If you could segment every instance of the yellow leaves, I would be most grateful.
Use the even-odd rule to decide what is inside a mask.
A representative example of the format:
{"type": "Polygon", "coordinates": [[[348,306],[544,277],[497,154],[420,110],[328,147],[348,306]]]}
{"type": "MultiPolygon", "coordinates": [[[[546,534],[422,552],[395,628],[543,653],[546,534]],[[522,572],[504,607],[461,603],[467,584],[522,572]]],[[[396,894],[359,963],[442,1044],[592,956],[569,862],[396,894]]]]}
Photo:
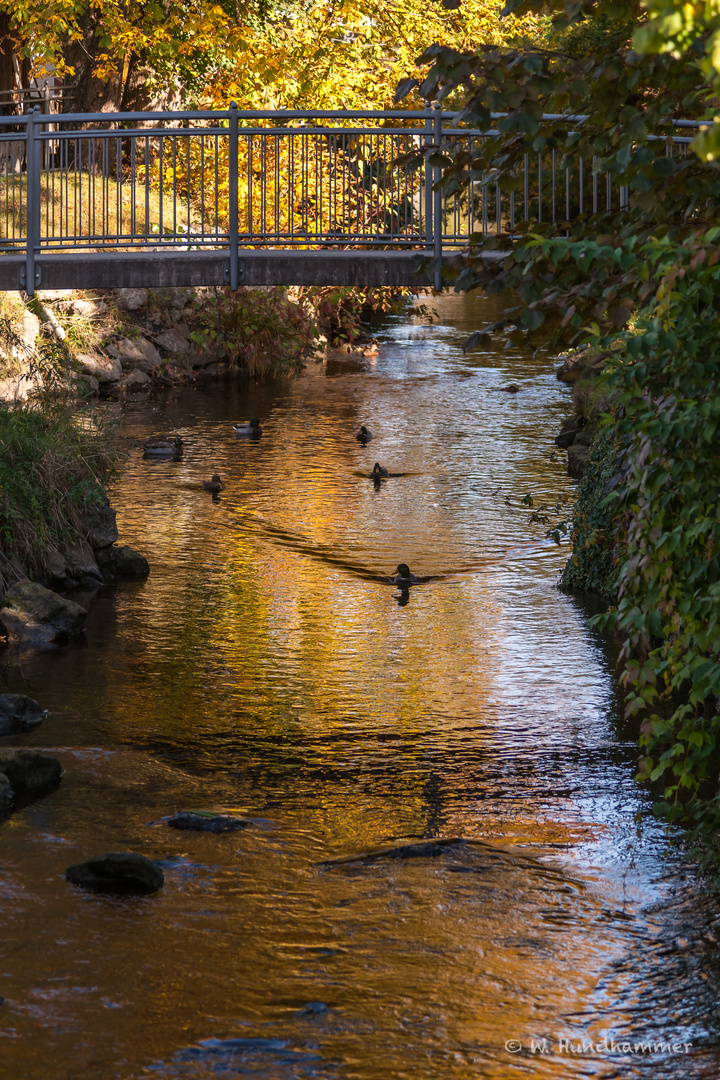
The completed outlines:
{"type": "MultiPolygon", "coordinates": [[[[499,44],[518,32],[532,34],[537,22],[534,18],[499,20],[504,0],[465,0],[461,9],[448,12],[441,4],[407,0],[341,0],[336,5],[317,3],[304,10],[295,9],[291,23],[277,22],[243,30],[244,40],[226,51],[232,67],[218,79],[216,74],[201,95],[208,105],[226,100],[230,84],[237,86],[245,108],[267,106],[267,85],[272,81],[274,108],[392,108],[396,84],[407,77],[423,77],[415,61],[431,41],[439,41],[461,51],[475,47],[478,41],[499,44]]],[[[416,96],[405,103],[409,107],[420,107],[423,102],[416,96]]]]}

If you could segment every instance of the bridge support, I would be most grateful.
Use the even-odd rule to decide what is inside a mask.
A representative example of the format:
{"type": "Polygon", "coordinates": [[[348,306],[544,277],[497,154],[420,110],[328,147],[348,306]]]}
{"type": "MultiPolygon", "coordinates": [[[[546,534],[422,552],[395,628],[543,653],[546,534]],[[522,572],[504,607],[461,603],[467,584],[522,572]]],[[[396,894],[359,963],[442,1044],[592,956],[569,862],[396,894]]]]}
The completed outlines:
{"type": "MultiPolygon", "coordinates": [[[[431,287],[434,283],[435,274],[416,274],[416,267],[425,254],[410,251],[314,250],[240,250],[236,261],[229,258],[227,250],[181,251],[113,252],[111,257],[104,257],[103,252],[80,254],[48,253],[36,254],[34,261],[34,279],[40,289],[106,289],[126,287],[231,286],[236,284],[231,275],[233,261],[237,270],[237,284],[263,286],[284,286],[299,285],[376,287],[381,286],[412,286],[431,287]]],[[[0,255],[0,290],[16,290],[27,260],[24,255],[0,255]]]]}

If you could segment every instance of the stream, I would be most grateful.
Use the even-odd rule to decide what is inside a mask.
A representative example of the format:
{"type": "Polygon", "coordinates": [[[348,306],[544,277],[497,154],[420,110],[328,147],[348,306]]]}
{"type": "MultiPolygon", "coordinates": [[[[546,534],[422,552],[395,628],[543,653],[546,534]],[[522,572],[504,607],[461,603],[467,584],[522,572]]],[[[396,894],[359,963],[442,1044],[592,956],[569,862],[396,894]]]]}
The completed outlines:
{"type": "Polygon", "coordinates": [[[83,645],[0,656],[0,690],[33,695],[51,714],[34,734],[7,743],[48,749],[66,770],[59,789],[20,809],[0,825],[0,1075],[11,1080],[203,1080],[230,1077],[307,1080],[717,1077],[720,1073],[720,917],[636,784],[637,736],[623,721],[612,643],[589,627],[591,608],[555,587],[569,549],[551,542],[532,510],[570,506],[576,486],[552,440],[571,404],[549,357],[522,350],[462,353],[465,336],[497,315],[492,299],[450,295],[435,299],[436,324],[405,315],[382,322],[378,357],[337,356],[284,383],[211,384],[128,405],[123,425],[133,438],[180,434],[186,450],[179,462],[148,462],[133,448],[111,490],[121,537],[151,562],[149,580],[104,588],[92,601],[83,645]],[[167,884],[151,897],[108,897],[67,884],[64,869],[93,855],[126,849],[161,860],[167,884]],[[173,831],[164,820],[181,808],[236,813],[252,819],[242,832],[221,835],[173,831]],[[402,561],[426,581],[402,593],[387,580],[402,561]],[[260,440],[237,438],[231,424],[254,416],[262,423],[260,440]],[[411,850],[406,858],[389,857],[396,848],[437,838],[465,841],[411,850]],[[374,485],[367,476],[376,460],[398,475],[374,485]],[[215,472],[227,485],[218,499],[199,488],[215,472]],[[353,437],[362,423],[375,435],[366,447],[353,437]]]}

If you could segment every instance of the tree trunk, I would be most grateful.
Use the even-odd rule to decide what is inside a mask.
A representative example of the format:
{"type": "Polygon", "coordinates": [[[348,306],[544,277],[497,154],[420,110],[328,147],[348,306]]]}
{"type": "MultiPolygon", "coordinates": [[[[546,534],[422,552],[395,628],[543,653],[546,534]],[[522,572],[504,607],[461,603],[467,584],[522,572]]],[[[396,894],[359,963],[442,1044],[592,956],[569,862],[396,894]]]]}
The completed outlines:
{"type": "Polygon", "coordinates": [[[84,112],[91,113],[117,111],[120,103],[120,75],[116,71],[108,80],[102,80],[95,77],[94,72],[98,55],[100,51],[96,34],[97,24],[90,10],[83,17],[80,24],[83,36],[81,41],[69,43],[64,51],[64,60],[75,69],[73,81],[76,85],[73,97],[69,100],[67,106],[63,101],[63,112],[84,112]]]}
{"type": "Polygon", "coordinates": [[[19,42],[10,25],[10,15],[6,12],[0,12],[0,115],[11,115],[17,112],[17,99],[9,92],[17,90],[17,84],[13,59],[17,51],[19,42]]]}

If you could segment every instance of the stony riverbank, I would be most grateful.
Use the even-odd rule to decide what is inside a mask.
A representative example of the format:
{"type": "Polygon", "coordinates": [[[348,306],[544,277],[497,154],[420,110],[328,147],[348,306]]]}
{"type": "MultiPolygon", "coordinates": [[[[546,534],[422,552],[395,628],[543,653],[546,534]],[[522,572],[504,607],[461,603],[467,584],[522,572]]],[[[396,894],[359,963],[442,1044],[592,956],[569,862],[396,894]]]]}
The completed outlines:
{"type": "Polygon", "coordinates": [[[322,358],[339,322],[340,336],[354,342],[341,347],[364,354],[375,346],[357,327],[358,303],[350,313],[346,296],[325,298],[321,293],[300,299],[298,290],[245,289],[232,296],[225,290],[209,288],[137,289],[81,291],[40,289],[30,302],[21,294],[6,294],[0,305],[0,401],[21,401],[44,388],[85,398],[102,396],[114,398],[223,377],[257,377],[290,373],[310,360],[322,358]]]}

